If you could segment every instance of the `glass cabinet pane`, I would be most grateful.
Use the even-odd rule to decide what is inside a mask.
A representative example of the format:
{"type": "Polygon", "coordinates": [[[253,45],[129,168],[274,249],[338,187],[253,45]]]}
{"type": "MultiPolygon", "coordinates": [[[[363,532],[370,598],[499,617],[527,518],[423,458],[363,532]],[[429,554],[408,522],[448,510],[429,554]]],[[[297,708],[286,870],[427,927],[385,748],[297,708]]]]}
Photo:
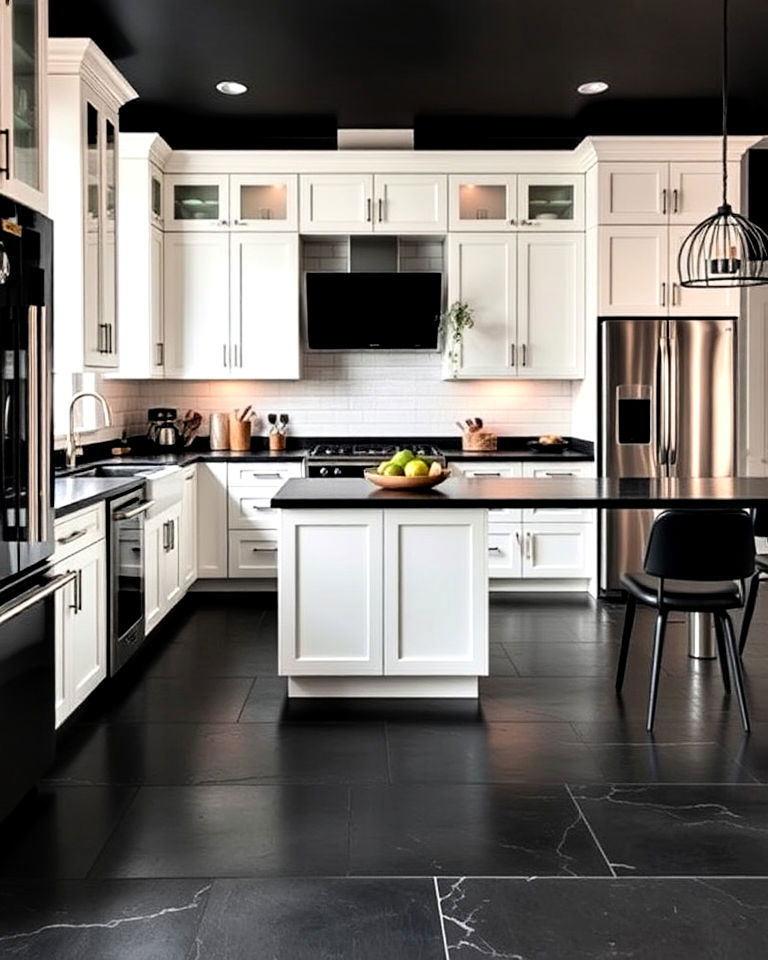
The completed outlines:
{"type": "Polygon", "coordinates": [[[219,185],[211,184],[199,184],[195,185],[175,184],[173,190],[173,218],[180,221],[189,220],[219,220],[219,185]]]}
{"type": "Polygon", "coordinates": [[[152,215],[158,219],[162,219],[162,183],[158,177],[152,175],[151,180],[151,205],[152,215]]]}
{"type": "Polygon", "coordinates": [[[574,184],[541,185],[531,184],[528,187],[527,216],[528,220],[545,221],[553,221],[560,220],[571,221],[575,219],[574,184]]]}
{"type": "Polygon", "coordinates": [[[275,183],[273,184],[244,184],[240,186],[240,218],[244,220],[287,220],[287,187],[285,183],[275,183]]]}
{"type": "Polygon", "coordinates": [[[101,124],[99,111],[89,102],[86,107],[86,151],[87,155],[86,168],[86,221],[84,281],[85,287],[84,303],[86,336],[88,340],[86,347],[87,353],[103,353],[105,349],[106,339],[101,321],[101,306],[99,300],[99,281],[101,262],[101,166],[100,147],[101,143],[100,128],[101,124]]]}
{"type": "Polygon", "coordinates": [[[116,173],[116,128],[112,121],[106,119],[104,136],[105,148],[104,168],[105,189],[104,254],[103,277],[103,321],[106,326],[106,336],[105,351],[111,354],[116,352],[116,340],[114,328],[116,309],[116,197],[117,190],[116,173]]]}
{"type": "Polygon", "coordinates": [[[38,110],[39,106],[37,46],[38,25],[36,0],[14,0],[11,8],[12,26],[13,165],[12,177],[36,189],[40,188],[39,126],[38,110]]]}
{"type": "Polygon", "coordinates": [[[503,184],[479,184],[468,183],[459,185],[459,219],[464,220],[505,220],[507,215],[507,186],[503,184]]]}

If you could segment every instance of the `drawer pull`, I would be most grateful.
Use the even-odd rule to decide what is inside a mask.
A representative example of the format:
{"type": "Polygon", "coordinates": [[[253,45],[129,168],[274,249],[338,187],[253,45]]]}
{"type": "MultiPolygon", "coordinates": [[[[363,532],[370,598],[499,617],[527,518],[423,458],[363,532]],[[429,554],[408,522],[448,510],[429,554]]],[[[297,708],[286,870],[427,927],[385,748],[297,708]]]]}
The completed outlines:
{"type": "Polygon", "coordinates": [[[547,477],[575,477],[577,473],[570,471],[548,471],[543,474],[547,477]]]}
{"type": "Polygon", "coordinates": [[[57,538],[57,543],[64,545],[68,544],[88,534],[88,529],[84,530],[76,530],[69,534],[61,538],[57,538]]]}
{"type": "Polygon", "coordinates": [[[268,511],[272,508],[268,507],[254,505],[250,508],[257,511],[268,511]]]}
{"type": "Polygon", "coordinates": [[[500,477],[503,475],[499,472],[481,472],[473,471],[469,476],[478,477],[484,476],[493,477],[500,477]]]}
{"type": "Polygon", "coordinates": [[[251,552],[277,552],[278,546],[274,546],[272,547],[253,547],[251,552]]]}
{"type": "Polygon", "coordinates": [[[250,476],[255,479],[274,479],[278,480],[283,479],[281,473],[251,473],[250,476]]]}
{"type": "Polygon", "coordinates": [[[499,554],[499,556],[503,552],[501,548],[497,546],[490,546],[488,549],[489,554],[499,554]]]}

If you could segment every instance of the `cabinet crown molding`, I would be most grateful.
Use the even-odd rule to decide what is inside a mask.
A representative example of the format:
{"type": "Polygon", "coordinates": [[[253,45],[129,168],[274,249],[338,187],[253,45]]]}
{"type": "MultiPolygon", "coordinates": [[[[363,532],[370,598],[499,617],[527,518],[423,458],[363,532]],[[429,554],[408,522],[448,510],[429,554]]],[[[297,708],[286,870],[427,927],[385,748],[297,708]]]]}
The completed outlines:
{"type": "Polygon", "coordinates": [[[129,101],[138,98],[138,93],[93,41],[87,38],[48,38],[48,76],[79,76],[111,105],[116,110],[129,101]]]}
{"type": "MultiPolygon", "coordinates": [[[[604,136],[588,138],[596,162],[633,162],[641,161],[674,162],[717,161],[721,159],[722,143],[721,136],[657,137],[604,136]]],[[[758,134],[754,136],[729,136],[727,157],[729,161],[739,161],[747,150],[760,143],[764,138],[758,134]]]]}
{"type": "Polygon", "coordinates": [[[120,159],[136,159],[149,160],[163,170],[172,153],[172,149],[158,133],[133,133],[121,131],[119,145],[120,159]]]}

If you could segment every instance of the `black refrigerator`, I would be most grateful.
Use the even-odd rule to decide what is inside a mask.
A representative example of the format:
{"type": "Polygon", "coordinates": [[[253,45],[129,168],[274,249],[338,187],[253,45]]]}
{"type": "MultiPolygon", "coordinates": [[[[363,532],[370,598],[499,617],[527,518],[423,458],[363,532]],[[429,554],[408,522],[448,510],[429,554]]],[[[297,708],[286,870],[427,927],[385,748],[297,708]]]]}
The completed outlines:
{"type": "Polygon", "coordinates": [[[53,551],[52,400],[52,224],[46,217],[0,195],[0,473],[2,480],[2,510],[0,514],[0,817],[7,815],[51,763],[54,749],[54,623],[53,594],[72,578],[65,575],[54,578],[48,574],[48,559],[53,551]]]}

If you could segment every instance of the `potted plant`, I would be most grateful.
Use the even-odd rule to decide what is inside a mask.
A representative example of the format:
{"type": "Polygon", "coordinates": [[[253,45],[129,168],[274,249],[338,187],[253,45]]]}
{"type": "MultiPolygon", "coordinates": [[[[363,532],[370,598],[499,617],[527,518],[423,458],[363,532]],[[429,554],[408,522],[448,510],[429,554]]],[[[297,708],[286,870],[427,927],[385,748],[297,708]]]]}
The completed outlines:
{"type": "Polygon", "coordinates": [[[461,345],[465,331],[474,327],[473,309],[465,302],[457,300],[440,316],[440,332],[445,338],[445,348],[452,375],[457,375],[461,357],[461,345]]]}

